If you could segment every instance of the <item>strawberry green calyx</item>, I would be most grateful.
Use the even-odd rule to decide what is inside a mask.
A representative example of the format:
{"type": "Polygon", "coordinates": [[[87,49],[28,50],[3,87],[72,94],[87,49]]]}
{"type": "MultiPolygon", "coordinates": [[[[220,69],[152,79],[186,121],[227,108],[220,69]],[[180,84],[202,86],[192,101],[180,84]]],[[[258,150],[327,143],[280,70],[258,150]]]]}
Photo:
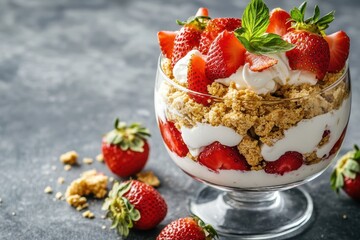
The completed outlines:
{"type": "Polygon", "coordinates": [[[320,18],[320,10],[318,6],[316,4],[314,11],[314,15],[311,17],[305,20],[305,14],[306,10],[307,2],[305,2],[301,4],[299,8],[295,7],[290,12],[292,24],[292,28],[293,28],[297,30],[303,30],[322,35],[323,36],[325,35],[325,31],[329,26],[329,25],[334,19],[334,15],[335,11],[332,11],[320,18]]]}
{"type": "Polygon", "coordinates": [[[119,146],[124,152],[129,149],[135,152],[143,152],[144,150],[143,146],[144,146],[146,138],[151,136],[149,130],[138,123],[133,123],[128,127],[125,122],[120,122],[118,118],[116,118],[114,126],[114,130],[113,130],[106,134],[105,139],[107,143],[119,146]]]}
{"type": "Polygon", "coordinates": [[[359,175],[360,173],[360,151],[359,147],[355,144],[354,149],[354,150],[347,153],[343,156],[341,158],[338,162],[332,174],[331,175],[330,181],[332,189],[336,191],[338,194],[340,187],[341,189],[344,185],[344,178],[355,179],[358,173],[359,175]]]}
{"type": "Polygon", "coordinates": [[[216,231],[210,224],[206,224],[198,217],[194,215],[192,217],[194,220],[198,225],[198,226],[202,228],[205,233],[206,239],[207,240],[218,239],[218,235],[216,231]]]}
{"type": "Polygon", "coordinates": [[[183,26],[194,26],[200,30],[204,30],[206,27],[208,22],[211,18],[207,16],[193,16],[184,21],[180,21],[178,20],[176,21],[178,25],[183,26]]]}
{"type": "Polygon", "coordinates": [[[248,51],[255,54],[267,54],[288,51],[294,48],[294,45],[282,39],[279,35],[272,33],[266,33],[267,28],[270,22],[270,17],[269,10],[265,3],[261,0],[252,0],[249,4],[245,9],[242,18],[242,27],[235,30],[235,35],[247,50],[248,51]]]}
{"type": "Polygon", "coordinates": [[[127,199],[122,196],[131,189],[131,182],[120,183],[115,182],[112,189],[109,193],[108,198],[106,198],[101,210],[107,211],[106,217],[112,220],[111,228],[113,229],[116,228],[120,235],[127,237],[129,234],[129,230],[134,226],[134,222],[139,220],[141,216],[140,217],[140,212],[136,209],[134,207],[127,199]]]}

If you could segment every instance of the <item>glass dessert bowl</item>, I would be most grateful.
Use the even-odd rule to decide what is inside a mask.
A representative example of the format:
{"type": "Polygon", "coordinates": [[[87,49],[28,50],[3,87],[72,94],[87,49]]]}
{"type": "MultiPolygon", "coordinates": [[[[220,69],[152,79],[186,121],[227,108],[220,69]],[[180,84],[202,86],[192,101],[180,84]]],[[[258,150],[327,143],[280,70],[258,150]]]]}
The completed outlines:
{"type": "Polygon", "coordinates": [[[271,238],[297,232],[305,227],[312,215],[313,203],[308,193],[302,189],[295,187],[310,181],[325,171],[337,154],[344,138],[350,113],[351,100],[350,77],[347,64],[343,70],[337,74],[326,75],[327,80],[318,87],[305,85],[291,87],[284,92],[279,91],[277,98],[275,94],[261,96],[246,90],[238,90],[233,86],[226,87],[216,81],[208,88],[211,95],[197,93],[186,88],[169,77],[171,73],[166,74],[169,63],[161,56],[158,64],[155,88],[155,107],[158,124],[168,153],[177,166],[190,176],[210,186],[202,189],[190,203],[190,211],[212,225],[220,234],[230,236],[241,236],[245,239],[271,238]],[[195,98],[206,99],[207,104],[200,104],[192,100],[195,98]]]}

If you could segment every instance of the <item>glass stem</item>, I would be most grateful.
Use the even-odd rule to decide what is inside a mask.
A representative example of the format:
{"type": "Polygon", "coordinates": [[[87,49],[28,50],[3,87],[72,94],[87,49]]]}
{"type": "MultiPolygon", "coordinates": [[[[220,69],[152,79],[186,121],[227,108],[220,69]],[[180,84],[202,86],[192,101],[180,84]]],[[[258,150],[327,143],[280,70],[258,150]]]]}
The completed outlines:
{"type": "Polygon", "coordinates": [[[281,199],[280,195],[278,191],[261,192],[241,191],[231,191],[223,194],[223,198],[224,202],[230,206],[234,208],[241,209],[241,208],[254,209],[258,210],[263,209],[273,208],[281,204],[281,199]]]}

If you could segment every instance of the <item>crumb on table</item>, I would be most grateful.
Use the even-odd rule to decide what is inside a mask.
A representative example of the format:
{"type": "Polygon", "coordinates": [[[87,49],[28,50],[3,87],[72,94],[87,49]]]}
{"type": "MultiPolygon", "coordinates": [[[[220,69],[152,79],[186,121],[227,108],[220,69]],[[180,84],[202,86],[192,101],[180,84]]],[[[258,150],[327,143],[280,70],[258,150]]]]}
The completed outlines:
{"type": "Polygon", "coordinates": [[[60,161],[65,164],[73,165],[77,163],[78,155],[76,151],[70,151],[65,153],[60,156],[60,161]]]}

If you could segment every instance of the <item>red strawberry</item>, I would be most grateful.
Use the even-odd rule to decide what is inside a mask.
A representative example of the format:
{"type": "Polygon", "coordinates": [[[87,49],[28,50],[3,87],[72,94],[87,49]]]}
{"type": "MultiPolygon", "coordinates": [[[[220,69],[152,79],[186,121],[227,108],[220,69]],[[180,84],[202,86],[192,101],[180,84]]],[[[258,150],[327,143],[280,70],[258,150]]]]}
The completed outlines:
{"type": "Polygon", "coordinates": [[[330,63],[328,69],[328,71],[334,73],[338,72],[344,68],[347,59],[349,55],[350,43],[350,39],[344,31],[338,31],[338,32],[325,36],[325,40],[326,40],[329,46],[330,50],[330,63]]]}
{"type": "Polygon", "coordinates": [[[310,71],[316,75],[317,79],[322,80],[324,77],[328,69],[330,60],[330,55],[329,46],[326,41],[321,35],[302,30],[295,30],[284,34],[283,39],[297,46],[286,53],[289,60],[289,64],[292,69],[303,70],[310,71]]]}
{"type": "Polygon", "coordinates": [[[341,157],[336,166],[331,176],[331,188],[337,192],[342,188],[351,198],[360,201],[360,152],[359,148],[355,144],[355,149],[347,153],[341,157]]]}
{"type": "Polygon", "coordinates": [[[157,33],[158,37],[158,40],[161,51],[163,55],[167,58],[171,59],[173,51],[174,45],[174,41],[176,36],[178,32],[168,31],[161,31],[157,33]]]}
{"type": "Polygon", "coordinates": [[[195,16],[204,16],[208,17],[209,15],[208,9],[206,8],[199,8],[195,16]]]}
{"type": "Polygon", "coordinates": [[[283,155],[277,160],[272,162],[267,162],[265,167],[265,171],[266,173],[283,175],[284,173],[296,170],[302,166],[303,162],[303,158],[302,154],[292,151],[288,151],[290,152],[287,152],[283,155]]]}
{"type": "Polygon", "coordinates": [[[200,18],[202,17],[198,17],[193,20],[189,22],[184,23],[184,25],[176,36],[174,41],[174,45],[173,52],[171,60],[172,60],[172,67],[191,50],[195,48],[198,48],[202,30],[204,26],[202,22],[195,20],[200,18]]]}
{"type": "Polygon", "coordinates": [[[284,10],[280,8],[276,8],[272,10],[270,14],[270,22],[266,31],[266,32],[271,33],[273,33],[282,36],[288,32],[291,27],[291,17],[289,13],[284,10]]]}
{"type": "Polygon", "coordinates": [[[218,142],[214,142],[206,147],[204,149],[198,156],[198,161],[203,165],[216,172],[220,169],[237,170],[249,170],[250,168],[245,159],[239,152],[236,147],[230,147],[222,145],[218,142]]]}
{"type": "Polygon", "coordinates": [[[118,182],[114,183],[113,187],[109,194],[108,198],[105,199],[102,209],[107,211],[107,217],[113,221],[112,227],[116,228],[121,235],[127,237],[131,228],[146,230],[151,229],[158,225],[165,217],[167,212],[167,204],[161,195],[151,186],[136,180],[131,180],[119,184],[118,182]]]}
{"type": "Polygon", "coordinates": [[[221,32],[225,30],[229,31],[233,31],[238,28],[241,27],[241,19],[235,18],[216,18],[209,21],[204,31],[202,32],[199,46],[199,50],[202,54],[206,55],[208,53],[210,46],[213,41],[221,32]]]}
{"type": "Polygon", "coordinates": [[[210,81],[214,81],[215,79],[228,77],[235,72],[240,66],[244,64],[245,58],[245,54],[246,50],[240,42],[235,36],[233,32],[229,32],[225,30],[217,36],[210,46],[206,63],[206,67],[205,69],[206,75],[210,81]]]}
{"type": "MultiPolygon", "coordinates": [[[[207,86],[211,84],[211,81],[209,81],[205,74],[205,60],[202,59],[202,57],[197,55],[193,54],[190,59],[188,67],[188,72],[187,76],[188,82],[188,89],[199,93],[208,94],[207,87],[207,86]]],[[[210,104],[210,100],[208,96],[201,96],[203,95],[189,93],[190,98],[191,98],[198,103],[202,104],[206,106],[210,104]]]]}
{"type": "Polygon", "coordinates": [[[268,57],[264,55],[259,55],[246,52],[245,58],[245,62],[248,63],[249,63],[250,69],[251,70],[253,71],[260,72],[268,68],[273,66],[273,65],[277,64],[278,60],[268,57]]]}
{"type": "Polygon", "coordinates": [[[146,138],[150,136],[149,130],[137,123],[134,123],[128,126],[123,122],[119,122],[119,119],[116,119],[115,124],[115,129],[106,134],[102,142],[102,151],[106,164],[112,172],[120,177],[127,177],[137,173],[141,171],[145,165],[147,161],[149,154],[149,146],[146,140],[146,138]]]}
{"type": "Polygon", "coordinates": [[[219,237],[216,232],[211,225],[207,225],[199,218],[194,216],[192,217],[181,218],[174,221],[169,224],[161,231],[156,240],[209,240],[214,239],[219,237]]]}
{"type": "Polygon", "coordinates": [[[330,156],[338,152],[341,147],[342,144],[345,137],[347,126],[346,126],[341,135],[330,151],[329,156],[330,156]]]}
{"type": "Polygon", "coordinates": [[[178,156],[183,157],[185,157],[189,151],[187,146],[184,142],[181,135],[180,131],[176,128],[173,122],[169,121],[165,122],[165,123],[160,120],[159,121],[159,126],[162,137],[166,145],[170,150],[170,151],[175,152],[178,156]]]}

